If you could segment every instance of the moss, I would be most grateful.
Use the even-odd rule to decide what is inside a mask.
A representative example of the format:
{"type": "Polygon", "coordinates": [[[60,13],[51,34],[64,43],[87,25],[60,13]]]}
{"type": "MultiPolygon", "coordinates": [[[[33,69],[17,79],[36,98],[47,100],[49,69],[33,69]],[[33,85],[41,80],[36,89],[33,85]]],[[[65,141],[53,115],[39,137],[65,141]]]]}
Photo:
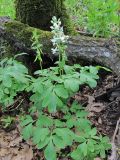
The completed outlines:
{"type": "MultiPolygon", "coordinates": [[[[30,73],[32,72],[33,73],[37,68],[38,70],[39,66],[37,63],[34,63],[35,57],[34,53],[32,56],[32,54],[31,47],[32,43],[31,39],[33,32],[36,28],[31,27],[27,25],[17,21],[10,21],[12,22],[8,22],[4,25],[7,36],[6,44],[3,39],[3,46],[5,49],[4,55],[2,54],[1,56],[3,57],[0,57],[1,59],[5,57],[13,57],[17,54],[21,53],[26,52],[30,53],[28,57],[28,55],[21,56],[16,59],[24,63],[28,68],[30,73]]],[[[43,49],[43,53],[49,54],[51,51],[51,46],[52,44],[50,40],[52,37],[52,33],[48,31],[44,31],[39,29],[37,29],[37,33],[39,34],[40,40],[39,38],[40,43],[42,43],[44,47],[43,49]]],[[[47,59],[44,59],[46,64],[47,59]]],[[[2,50],[1,54],[3,52],[2,50]]],[[[1,51],[1,46],[0,49],[1,51]]]]}
{"type": "MultiPolygon", "coordinates": [[[[13,22],[9,22],[5,24],[6,30],[8,34],[15,35],[15,38],[19,41],[23,43],[26,47],[30,48],[32,43],[31,39],[33,32],[36,28],[31,27],[27,25],[17,21],[11,21],[13,22]]],[[[50,32],[41,30],[39,29],[37,29],[37,33],[38,33],[40,38],[40,42],[44,45],[45,51],[46,49],[50,51],[50,47],[47,47],[51,45],[50,42],[50,38],[51,40],[52,34],[50,32]],[[49,44],[48,42],[49,40],[49,44]]]]}
{"type": "Polygon", "coordinates": [[[5,39],[1,38],[0,39],[0,61],[5,58],[8,57],[9,57],[13,56],[12,52],[13,54],[12,50],[12,47],[10,45],[5,39]]]}
{"type": "Polygon", "coordinates": [[[72,34],[72,36],[75,32],[74,28],[69,16],[68,15],[66,11],[66,8],[64,4],[64,0],[33,0],[35,1],[27,0],[16,0],[15,5],[16,3],[16,19],[22,22],[23,23],[27,24],[33,27],[40,28],[40,29],[49,31],[50,30],[51,22],[50,22],[53,16],[57,16],[56,17],[61,19],[66,34],[72,34]]]}

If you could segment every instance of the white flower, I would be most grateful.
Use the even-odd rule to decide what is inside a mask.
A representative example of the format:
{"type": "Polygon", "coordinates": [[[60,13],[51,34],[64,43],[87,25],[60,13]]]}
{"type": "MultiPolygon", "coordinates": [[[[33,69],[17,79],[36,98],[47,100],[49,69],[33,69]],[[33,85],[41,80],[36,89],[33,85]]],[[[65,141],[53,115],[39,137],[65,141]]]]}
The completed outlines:
{"type": "Polygon", "coordinates": [[[52,48],[52,52],[53,54],[57,54],[59,51],[58,46],[62,45],[60,44],[65,44],[67,41],[69,37],[64,34],[63,27],[62,28],[60,19],[56,20],[58,19],[54,16],[52,19],[51,23],[53,24],[51,27],[53,35],[54,35],[52,39],[51,40],[53,44],[54,47],[55,45],[55,48],[52,48]]]}
{"type": "Polygon", "coordinates": [[[57,46],[56,48],[52,48],[51,50],[53,54],[58,54],[58,51],[57,46]]]}
{"type": "Polygon", "coordinates": [[[64,37],[60,37],[60,39],[64,44],[65,40],[65,37],[63,36],[64,37]]]}

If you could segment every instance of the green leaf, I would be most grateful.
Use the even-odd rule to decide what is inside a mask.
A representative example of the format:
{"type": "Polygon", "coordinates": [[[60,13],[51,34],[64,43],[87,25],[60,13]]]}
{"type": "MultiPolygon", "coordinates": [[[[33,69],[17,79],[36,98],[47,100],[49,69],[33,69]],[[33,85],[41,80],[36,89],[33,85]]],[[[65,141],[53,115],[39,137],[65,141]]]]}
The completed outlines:
{"type": "Polygon", "coordinates": [[[7,75],[6,74],[3,78],[3,85],[6,87],[10,88],[12,84],[12,79],[7,75]]]}
{"type": "Polygon", "coordinates": [[[80,84],[78,80],[71,78],[72,79],[68,79],[64,81],[64,84],[65,88],[66,88],[73,91],[73,92],[77,92],[79,89],[79,84],[80,84]]]}
{"type": "Polygon", "coordinates": [[[100,136],[100,145],[101,143],[102,147],[103,145],[106,150],[111,149],[110,139],[109,138],[105,136],[105,137],[100,136]]]}
{"type": "Polygon", "coordinates": [[[38,127],[34,128],[33,134],[33,136],[32,140],[33,138],[33,143],[36,144],[37,144],[41,141],[44,141],[47,136],[48,136],[50,132],[48,128],[41,128],[38,127]]]}
{"type": "Polygon", "coordinates": [[[50,141],[45,150],[44,153],[46,160],[56,160],[56,151],[52,141],[50,141]]]}
{"type": "Polygon", "coordinates": [[[79,130],[82,131],[84,130],[88,136],[88,133],[91,129],[91,123],[88,119],[82,118],[78,118],[77,123],[76,121],[78,128],[79,126],[79,130]]]}
{"type": "Polygon", "coordinates": [[[50,96],[51,95],[47,95],[43,100],[42,104],[42,108],[48,107],[48,103],[49,104],[51,99],[50,96]]]}
{"type": "Polygon", "coordinates": [[[88,79],[88,82],[87,82],[90,87],[93,88],[97,86],[97,84],[96,80],[92,79],[88,79]]]}
{"type": "Polygon", "coordinates": [[[44,148],[49,142],[50,141],[50,137],[46,137],[44,141],[39,141],[41,142],[37,143],[37,148],[40,149],[44,148]]]}
{"type": "Polygon", "coordinates": [[[65,123],[60,121],[61,120],[56,120],[58,119],[54,120],[55,126],[58,127],[64,127],[65,125],[65,123]]]}
{"type": "Polygon", "coordinates": [[[89,66],[90,73],[97,75],[98,73],[98,68],[93,66],[89,66]]]}
{"type": "Polygon", "coordinates": [[[35,92],[42,93],[43,91],[43,86],[40,80],[40,78],[39,78],[34,81],[36,82],[33,82],[32,86],[31,86],[33,91],[35,92]]]}
{"type": "Polygon", "coordinates": [[[42,96],[44,96],[43,99],[42,106],[43,108],[47,107],[51,100],[51,91],[52,91],[50,87],[47,91],[46,89],[45,95],[42,96]]]}
{"type": "Polygon", "coordinates": [[[58,76],[59,72],[59,67],[50,67],[50,69],[55,73],[53,74],[57,74],[58,76]]]}
{"type": "Polygon", "coordinates": [[[67,99],[69,95],[68,96],[68,91],[65,89],[63,85],[56,85],[54,90],[56,94],[60,97],[67,99]]]}
{"type": "Polygon", "coordinates": [[[68,128],[72,128],[75,124],[75,118],[74,120],[71,116],[71,118],[67,120],[66,124],[68,128]]]}
{"type": "Polygon", "coordinates": [[[102,137],[101,138],[102,143],[106,143],[110,142],[110,139],[106,136],[102,137]]]}
{"type": "Polygon", "coordinates": [[[65,146],[69,145],[72,145],[73,139],[73,134],[74,134],[70,129],[66,128],[58,128],[54,130],[54,131],[58,137],[60,137],[65,141],[63,142],[67,145],[65,146]]]}
{"type": "Polygon", "coordinates": [[[40,75],[47,75],[49,70],[47,69],[42,69],[44,70],[39,70],[34,72],[35,75],[39,74],[40,75]]]}
{"type": "Polygon", "coordinates": [[[108,68],[101,66],[96,66],[96,67],[98,70],[103,69],[109,72],[112,72],[112,70],[108,68]]]}
{"type": "Polygon", "coordinates": [[[71,157],[75,160],[83,160],[83,158],[79,149],[74,150],[71,154],[71,157]],[[82,157],[82,158],[81,159],[81,157],[82,157]]]}
{"type": "Polygon", "coordinates": [[[63,107],[64,105],[62,101],[59,97],[56,96],[57,106],[59,107],[63,107]]]}
{"type": "Polygon", "coordinates": [[[95,128],[93,128],[90,132],[91,137],[95,136],[97,133],[97,129],[95,128]]]}
{"type": "Polygon", "coordinates": [[[103,149],[100,150],[100,156],[101,158],[105,158],[106,156],[104,146],[103,149]]]}
{"type": "Polygon", "coordinates": [[[80,76],[80,80],[81,84],[87,83],[89,86],[93,88],[94,86],[95,88],[97,84],[96,79],[100,78],[98,77],[99,76],[92,73],[90,73],[87,71],[83,71],[85,70],[81,71],[80,76]]]}
{"type": "Polygon", "coordinates": [[[53,119],[48,117],[44,115],[40,115],[37,121],[36,122],[36,126],[43,127],[51,127],[53,124],[53,119]]]}
{"type": "Polygon", "coordinates": [[[62,83],[64,81],[61,79],[62,78],[55,75],[54,76],[54,72],[52,76],[50,76],[50,79],[53,81],[59,82],[57,83],[62,83]]]}
{"type": "Polygon", "coordinates": [[[93,140],[91,139],[89,139],[87,144],[88,146],[88,150],[92,152],[96,151],[95,150],[95,145],[93,144],[95,144],[93,140]]]}
{"type": "Polygon", "coordinates": [[[86,118],[88,116],[88,112],[84,111],[77,111],[76,114],[77,117],[82,118],[86,118]]]}
{"type": "Polygon", "coordinates": [[[52,113],[56,112],[57,102],[57,97],[53,91],[50,96],[50,103],[48,105],[48,110],[51,114],[52,113]]]}
{"type": "Polygon", "coordinates": [[[12,70],[11,75],[15,80],[16,78],[16,81],[23,83],[28,83],[28,79],[21,73],[17,70],[18,71],[13,71],[12,70]]]}
{"type": "Polygon", "coordinates": [[[86,143],[86,142],[83,143],[78,146],[78,149],[83,153],[84,157],[87,156],[88,151],[88,147],[86,143]]]}
{"type": "Polygon", "coordinates": [[[64,68],[66,74],[72,74],[74,70],[75,69],[71,66],[65,65],[64,68]]]}
{"type": "Polygon", "coordinates": [[[22,131],[23,138],[26,140],[27,140],[31,137],[33,132],[33,128],[32,124],[28,124],[30,125],[25,126],[22,131]]]}
{"type": "Polygon", "coordinates": [[[72,104],[71,109],[70,107],[70,111],[75,113],[79,110],[82,110],[84,108],[79,104],[77,103],[79,102],[74,101],[72,104]]]}
{"type": "Polygon", "coordinates": [[[9,94],[10,93],[8,88],[5,88],[4,91],[5,94],[9,94]]]}
{"type": "Polygon", "coordinates": [[[78,135],[75,135],[75,142],[78,142],[82,143],[86,141],[86,139],[85,139],[83,135],[83,137],[78,135]]]}
{"type": "Polygon", "coordinates": [[[22,127],[23,127],[29,124],[29,123],[33,123],[34,121],[31,116],[27,115],[29,116],[24,117],[26,118],[22,120],[20,124],[22,127]]]}
{"type": "Polygon", "coordinates": [[[81,68],[80,64],[74,64],[74,68],[79,69],[81,68]]]}
{"type": "Polygon", "coordinates": [[[57,148],[62,149],[64,149],[66,146],[66,144],[62,138],[56,135],[54,135],[53,138],[53,142],[57,148]]]}

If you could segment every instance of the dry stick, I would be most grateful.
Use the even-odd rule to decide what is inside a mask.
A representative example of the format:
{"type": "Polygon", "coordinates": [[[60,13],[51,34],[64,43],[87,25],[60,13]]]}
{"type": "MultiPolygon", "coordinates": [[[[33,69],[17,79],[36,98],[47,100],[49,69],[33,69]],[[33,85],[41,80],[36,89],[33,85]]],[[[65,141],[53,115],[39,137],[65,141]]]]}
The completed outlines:
{"type": "Polygon", "coordinates": [[[117,122],[116,128],[114,133],[112,141],[114,142],[115,140],[116,135],[119,127],[120,119],[120,117],[117,122]]]}
{"type": "MultiPolygon", "coordinates": [[[[13,108],[9,111],[13,111],[14,109],[18,109],[21,104],[22,104],[25,99],[22,99],[18,105],[17,104],[16,108],[13,108]]],[[[13,105],[14,107],[14,104],[13,105]]]]}
{"type": "Polygon", "coordinates": [[[118,131],[120,122],[120,117],[117,122],[115,130],[113,136],[112,141],[111,145],[112,143],[112,153],[110,157],[109,156],[108,160],[116,160],[117,155],[117,151],[115,143],[115,138],[118,131]]]}

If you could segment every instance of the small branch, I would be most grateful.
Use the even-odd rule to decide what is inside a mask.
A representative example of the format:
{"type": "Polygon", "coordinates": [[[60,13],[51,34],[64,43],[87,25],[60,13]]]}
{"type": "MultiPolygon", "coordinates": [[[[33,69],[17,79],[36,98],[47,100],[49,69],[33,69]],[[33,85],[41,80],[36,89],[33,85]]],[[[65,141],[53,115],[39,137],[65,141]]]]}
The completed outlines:
{"type": "Polygon", "coordinates": [[[109,156],[108,160],[118,160],[116,159],[117,157],[117,148],[115,144],[115,140],[119,127],[120,121],[120,117],[119,120],[117,122],[116,126],[112,139],[112,144],[111,142],[112,146],[112,153],[110,157],[109,156]]]}
{"type": "Polygon", "coordinates": [[[120,117],[117,122],[116,128],[112,139],[112,142],[115,142],[115,138],[118,131],[120,122],[120,117]]]}

